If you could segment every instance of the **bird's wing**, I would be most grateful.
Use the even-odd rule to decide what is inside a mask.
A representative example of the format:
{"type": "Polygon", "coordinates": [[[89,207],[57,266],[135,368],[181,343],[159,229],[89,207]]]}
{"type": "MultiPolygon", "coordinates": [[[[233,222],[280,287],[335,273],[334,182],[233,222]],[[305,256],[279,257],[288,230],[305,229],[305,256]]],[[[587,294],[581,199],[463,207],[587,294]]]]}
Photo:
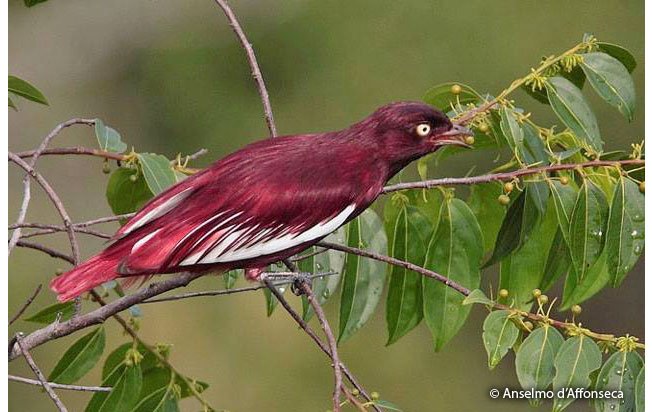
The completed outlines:
{"type": "Polygon", "coordinates": [[[217,164],[206,172],[188,179],[151,201],[121,229],[117,235],[134,242],[129,254],[123,261],[119,271],[124,274],[154,273],[174,271],[197,265],[227,264],[276,254],[327,235],[362,211],[369,203],[362,204],[357,197],[364,182],[341,180],[342,176],[334,176],[334,169],[327,171],[303,167],[301,162],[294,162],[294,167],[279,163],[275,167],[241,164],[233,168],[217,164]]]}

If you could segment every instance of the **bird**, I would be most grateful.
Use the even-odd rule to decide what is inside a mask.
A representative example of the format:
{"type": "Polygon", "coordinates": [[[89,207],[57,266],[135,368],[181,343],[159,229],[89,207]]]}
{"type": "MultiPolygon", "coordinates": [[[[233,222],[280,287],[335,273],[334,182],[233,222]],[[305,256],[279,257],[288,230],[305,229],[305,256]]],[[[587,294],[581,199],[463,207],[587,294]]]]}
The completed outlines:
{"type": "Polygon", "coordinates": [[[468,136],[474,135],[468,128],[455,124],[441,111],[422,102],[400,101],[383,106],[364,119],[343,130],[321,133],[292,135],[261,140],[248,145],[174,185],[151,199],[117,231],[104,250],[51,281],[50,286],[60,301],[67,301],[106,282],[116,279],[145,279],[153,275],[184,272],[223,272],[244,268],[247,279],[258,282],[266,266],[290,257],[310,247],[341,226],[354,219],[374,202],[390,179],[411,162],[448,145],[470,147],[468,136]]]}

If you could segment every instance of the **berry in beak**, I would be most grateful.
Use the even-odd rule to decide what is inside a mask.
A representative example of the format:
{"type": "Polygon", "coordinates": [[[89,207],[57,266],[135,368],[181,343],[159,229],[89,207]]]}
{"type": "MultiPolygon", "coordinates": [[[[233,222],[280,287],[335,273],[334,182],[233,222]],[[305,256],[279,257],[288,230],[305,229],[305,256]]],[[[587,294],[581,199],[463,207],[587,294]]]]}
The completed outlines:
{"type": "Polygon", "coordinates": [[[452,145],[456,145],[468,148],[472,148],[474,133],[469,129],[460,125],[453,125],[449,131],[445,132],[437,135],[434,142],[436,146],[452,145]]]}

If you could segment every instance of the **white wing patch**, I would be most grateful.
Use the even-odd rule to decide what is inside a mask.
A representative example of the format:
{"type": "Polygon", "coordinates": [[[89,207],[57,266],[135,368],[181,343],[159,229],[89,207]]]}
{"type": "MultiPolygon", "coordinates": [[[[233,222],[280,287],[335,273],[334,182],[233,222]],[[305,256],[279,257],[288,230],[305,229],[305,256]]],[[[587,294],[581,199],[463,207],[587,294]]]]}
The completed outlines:
{"type": "MultiPolygon", "coordinates": [[[[255,235],[252,239],[237,247],[230,247],[244,235],[251,234],[251,228],[238,229],[243,225],[227,227],[223,229],[224,225],[218,225],[228,234],[218,241],[216,247],[203,257],[206,249],[187,257],[181,262],[180,266],[200,264],[210,264],[236,261],[254,258],[275,253],[324,236],[332,232],[342,225],[355,209],[355,205],[351,204],[336,216],[329,220],[324,221],[303,232],[286,234],[282,232],[276,237],[262,242],[258,241],[273,229],[266,229],[255,235]]],[[[212,229],[209,233],[213,233],[212,229]]]]}
{"type": "Polygon", "coordinates": [[[126,235],[148,223],[164,215],[175,207],[189,195],[192,188],[188,188],[174,195],[169,199],[160,205],[156,207],[141,217],[134,221],[129,223],[129,227],[121,235],[126,235]]]}
{"type": "Polygon", "coordinates": [[[133,246],[130,253],[134,253],[161,230],[161,227],[153,232],[145,236],[136,242],[133,246]]]}

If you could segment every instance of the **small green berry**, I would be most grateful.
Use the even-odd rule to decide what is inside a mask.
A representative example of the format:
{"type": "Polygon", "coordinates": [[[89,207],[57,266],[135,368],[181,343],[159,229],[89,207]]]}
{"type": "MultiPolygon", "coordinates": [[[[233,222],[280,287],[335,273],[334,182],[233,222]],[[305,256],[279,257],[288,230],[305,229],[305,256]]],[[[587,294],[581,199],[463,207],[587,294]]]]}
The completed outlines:
{"type": "Polygon", "coordinates": [[[532,292],[533,297],[535,298],[539,298],[542,294],[541,290],[539,289],[534,289],[532,292]]]}
{"type": "Polygon", "coordinates": [[[560,179],[560,183],[563,185],[567,185],[569,182],[569,178],[566,176],[562,176],[560,179]]]}
{"type": "Polygon", "coordinates": [[[642,181],[639,185],[639,189],[641,193],[645,193],[645,181],[642,181]]]}
{"type": "Polygon", "coordinates": [[[546,295],[541,295],[539,298],[539,302],[543,305],[547,304],[549,300],[548,296],[546,295]]]}
{"type": "Polygon", "coordinates": [[[509,204],[510,200],[509,196],[503,194],[498,197],[498,201],[501,205],[505,206],[509,204]]]}
{"type": "Polygon", "coordinates": [[[576,304],[571,307],[571,311],[573,314],[573,315],[577,316],[581,314],[582,309],[580,305],[579,305],[576,304]]]}
{"type": "Polygon", "coordinates": [[[465,137],[465,143],[469,145],[473,145],[475,142],[475,140],[474,136],[470,135],[465,137]]]}
{"type": "Polygon", "coordinates": [[[358,389],[353,389],[351,392],[352,395],[354,396],[358,396],[360,393],[358,389]]]}
{"type": "Polygon", "coordinates": [[[483,123],[478,128],[479,131],[483,133],[487,133],[489,130],[489,126],[487,124],[483,123]]]}
{"type": "Polygon", "coordinates": [[[109,174],[111,171],[110,164],[109,166],[108,162],[105,162],[103,165],[102,172],[105,174],[109,174]]]}
{"type": "Polygon", "coordinates": [[[509,291],[506,289],[500,289],[499,294],[500,297],[503,298],[507,298],[509,294],[509,291]]]}
{"type": "Polygon", "coordinates": [[[456,84],[451,87],[451,93],[455,95],[457,95],[461,93],[462,89],[462,87],[456,84]]]}
{"type": "Polygon", "coordinates": [[[527,329],[531,331],[532,329],[533,331],[534,326],[531,321],[526,321],[525,320],[524,325],[527,329]]]}
{"type": "Polygon", "coordinates": [[[511,193],[514,189],[514,184],[511,182],[509,182],[504,184],[504,189],[506,193],[511,193]]]}
{"type": "Polygon", "coordinates": [[[129,178],[131,182],[136,182],[138,178],[137,174],[134,174],[129,177],[129,178]]]}
{"type": "Polygon", "coordinates": [[[371,392],[370,396],[372,400],[378,400],[380,397],[379,393],[374,391],[375,392],[371,392]]]}

